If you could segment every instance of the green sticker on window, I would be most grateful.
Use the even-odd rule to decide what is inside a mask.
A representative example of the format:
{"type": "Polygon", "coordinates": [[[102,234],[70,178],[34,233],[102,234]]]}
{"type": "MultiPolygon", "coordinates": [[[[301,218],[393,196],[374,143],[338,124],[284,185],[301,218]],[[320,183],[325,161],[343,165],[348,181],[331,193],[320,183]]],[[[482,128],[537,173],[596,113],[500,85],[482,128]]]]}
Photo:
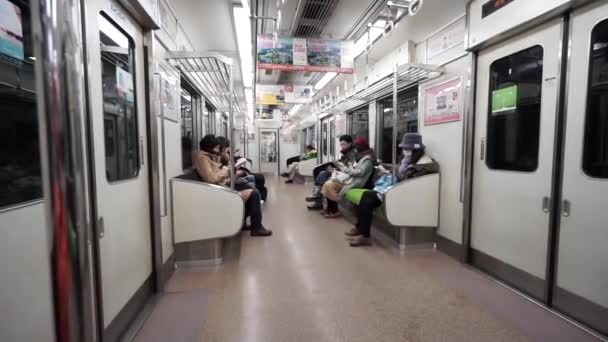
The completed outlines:
{"type": "Polygon", "coordinates": [[[492,114],[499,114],[505,112],[513,111],[517,109],[517,101],[518,85],[513,86],[493,91],[492,94],[492,114]]]}

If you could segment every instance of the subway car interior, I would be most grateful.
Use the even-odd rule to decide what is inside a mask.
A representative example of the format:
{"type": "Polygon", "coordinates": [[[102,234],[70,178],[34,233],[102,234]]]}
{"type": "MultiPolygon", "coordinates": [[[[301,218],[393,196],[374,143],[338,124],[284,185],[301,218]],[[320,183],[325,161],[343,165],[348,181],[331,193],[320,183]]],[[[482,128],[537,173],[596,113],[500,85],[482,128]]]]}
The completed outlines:
{"type": "Polygon", "coordinates": [[[608,0],[0,0],[0,111],[7,119],[0,126],[0,342],[336,341],[528,341],[567,342],[608,341],[608,0]]]}

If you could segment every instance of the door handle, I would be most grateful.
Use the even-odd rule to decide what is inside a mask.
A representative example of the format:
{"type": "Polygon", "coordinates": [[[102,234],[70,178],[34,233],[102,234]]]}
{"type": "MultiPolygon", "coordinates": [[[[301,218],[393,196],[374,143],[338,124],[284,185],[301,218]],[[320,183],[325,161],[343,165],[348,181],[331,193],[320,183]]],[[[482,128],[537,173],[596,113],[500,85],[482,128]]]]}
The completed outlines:
{"type": "Polygon", "coordinates": [[[542,211],[546,213],[549,213],[551,204],[551,200],[549,197],[545,196],[542,200],[542,211]]]}
{"type": "Polygon", "coordinates": [[[101,239],[104,237],[105,233],[104,219],[103,217],[99,217],[98,219],[97,226],[97,230],[98,238],[101,239]]]}
{"type": "Polygon", "coordinates": [[[480,156],[480,160],[485,160],[485,138],[483,138],[481,139],[480,156]]]}
{"type": "Polygon", "coordinates": [[[571,205],[570,201],[566,200],[563,200],[562,205],[562,215],[565,217],[569,217],[571,214],[571,205]]]}

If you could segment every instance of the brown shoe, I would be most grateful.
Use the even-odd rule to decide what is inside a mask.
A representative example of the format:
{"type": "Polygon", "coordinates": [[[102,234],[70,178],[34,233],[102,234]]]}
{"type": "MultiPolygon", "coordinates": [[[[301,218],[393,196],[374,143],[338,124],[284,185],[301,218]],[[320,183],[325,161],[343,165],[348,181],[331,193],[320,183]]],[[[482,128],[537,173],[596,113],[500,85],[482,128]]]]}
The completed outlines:
{"type": "Polygon", "coordinates": [[[361,233],[356,227],[352,227],[351,229],[345,232],[345,236],[346,235],[350,237],[354,237],[362,235],[361,234],[361,233]]]}
{"type": "Polygon", "coordinates": [[[339,210],[335,212],[328,212],[325,214],[324,215],[325,218],[337,218],[341,216],[342,215],[339,210]]]}
{"type": "Polygon", "coordinates": [[[368,246],[372,245],[371,239],[369,237],[365,237],[361,235],[353,238],[350,242],[350,246],[354,247],[367,246],[368,246]]]}

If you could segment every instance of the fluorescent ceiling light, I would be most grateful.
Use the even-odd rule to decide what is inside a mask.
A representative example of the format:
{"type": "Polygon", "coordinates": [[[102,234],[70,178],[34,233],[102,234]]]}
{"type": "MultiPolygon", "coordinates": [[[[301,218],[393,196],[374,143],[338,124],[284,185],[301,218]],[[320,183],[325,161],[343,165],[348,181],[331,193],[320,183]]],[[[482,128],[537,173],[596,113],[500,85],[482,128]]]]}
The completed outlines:
{"type": "Polygon", "coordinates": [[[386,21],[382,19],[378,19],[369,29],[366,33],[357,40],[354,45],[354,56],[356,57],[365,51],[367,46],[368,40],[368,34],[369,36],[369,42],[371,46],[375,41],[377,39],[384,33],[384,29],[379,27],[386,27],[386,21]]]}
{"type": "Polygon", "coordinates": [[[316,90],[320,90],[322,89],[337,76],[337,73],[333,72],[328,72],[330,73],[326,73],[314,86],[315,91],[316,90]]]}
{"type": "Polygon", "coordinates": [[[386,108],[382,111],[385,113],[393,111],[392,110],[392,108],[388,107],[390,108],[386,108]]]}
{"type": "Polygon", "coordinates": [[[251,38],[252,40],[249,13],[249,9],[245,7],[246,1],[243,0],[244,7],[234,7],[235,28],[236,30],[238,47],[241,64],[241,69],[244,87],[253,87],[253,60],[251,38]]]}
{"type": "Polygon", "coordinates": [[[303,104],[296,104],[289,110],[288,115],[291,116],[292,116],[298,112],[303,106],[303,104]]]}
{"type": "Polygon", "coordinates": [[[107,36],[119,46],[125,48],[129,48],[129,39],[117,28],[104,17],[100,15],[99,18],[99,30],[107,36]]]}

